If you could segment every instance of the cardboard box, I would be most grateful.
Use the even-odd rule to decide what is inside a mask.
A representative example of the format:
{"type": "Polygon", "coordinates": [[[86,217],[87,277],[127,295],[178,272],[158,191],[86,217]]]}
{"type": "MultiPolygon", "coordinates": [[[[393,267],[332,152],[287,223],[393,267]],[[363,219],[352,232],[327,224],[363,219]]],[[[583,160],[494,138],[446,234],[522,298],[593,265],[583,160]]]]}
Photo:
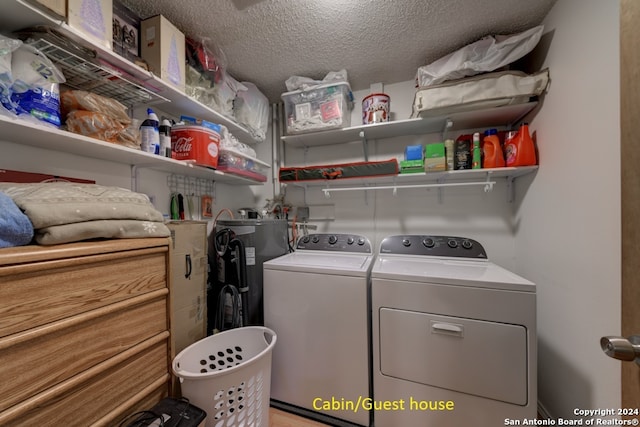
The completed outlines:
{"type": "Polygon", "coordinates": [[[196,221],[183,221],[179,222],[168,222],[167,226],[171,232],[172,243],[171,252],[171,270],[170,295],[171,307],[170,320],[171,324],[172,358],[185,348],[206,336],[206,321],[207,317],[206,296],[206,277],[208,269],[207,248],[207,223],[196,221]]]}
{"type": "Polygon", "coordinates": [[[134,61],[140,57],[140,27],[141,19],[133,12],[118,0],[113,0],[113,50],[118,54],[132,61],[134,61]]]}
{"type": "Polygon", "coordinates": [[[111,0],[68,0],[67,21],[69,26],[83,34],[91,41],[108,49],[112,49],[112,27],[113,5],[111,0]]]}
{"type": "Polygon", "coordinates": [[[185,36],[174,25],[161,15],[156,16],[142,21],[141,26],[141,37],[140,52],[141,56],[149,65],[151,71],[163,80],[184,92],[185,88],[185,36]]]}
{"type": "Polygon", "coordinates": [[[424,172],[431,172],[446,171],[446,164],[445,147],[444,143],[434,143],[428,144],[425,147],[424,172]]]}
{"type": "Polygon", "coordinates": [[[404,160],[400,162],[400,174],[415,173],[419,173],[424,172],[424,161],[421,159],[417,160],[404,160]]]}
{"type": "Polygon", "coordinates": [[[411,145],[413,146],[409,146],[405,147],[405,160],[409,161],[416,160],[422,160],[423,158],[423,146],[421,145],[411,145]]]}
{"type": "Polygon", "coordinates": [[[31,2],[37,5],[41,5],[45,7],[47,12],[53,12],[61,17],[66,17],[67,13],[67,7],[66,0],[31,0],[31,2]]]}

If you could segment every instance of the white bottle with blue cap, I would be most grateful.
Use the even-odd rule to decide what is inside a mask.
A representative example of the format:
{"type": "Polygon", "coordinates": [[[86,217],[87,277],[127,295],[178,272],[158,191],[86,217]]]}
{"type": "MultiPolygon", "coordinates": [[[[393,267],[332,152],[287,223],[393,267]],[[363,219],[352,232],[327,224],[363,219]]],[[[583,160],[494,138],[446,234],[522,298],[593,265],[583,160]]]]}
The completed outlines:
{"type": "Polygon", "coordinates": [[[141,150],[147,152],[155,154],[160,154],[160,146],[159,123],[158,117],[151,108],[147,109],[148,118],[144,120],[140,127],[141,141],[141,150]]]}

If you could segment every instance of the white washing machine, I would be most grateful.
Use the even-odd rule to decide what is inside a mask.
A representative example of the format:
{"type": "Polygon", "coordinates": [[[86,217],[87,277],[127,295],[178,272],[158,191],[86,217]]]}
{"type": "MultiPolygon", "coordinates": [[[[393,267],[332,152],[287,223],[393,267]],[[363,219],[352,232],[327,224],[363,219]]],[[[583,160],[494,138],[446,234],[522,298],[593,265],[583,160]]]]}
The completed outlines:
{"type": "Polygon", "coordinates": [[[493,427],[505,424],[505,419],[520,420],[534,420],[537,414],[536,323],[536,289],[533,283],[489,261],[483,247],[476,241],[461,237],[408,235],[388,237],[382,241],[371,275],[373,354],[374,423],[376,427],[456,427],[460,426],[493,427]]]}
{"type": "Polygon", "coordinates": [[[370,337],[368,300],[370,273],[373,260],[372,248],[368,239],[362,236],[347,234],[312,234],[298,239],[295,252],[264,262],[264,309],[265,325],[276,332],[279,344],[273,349],[271,395],[272,401],[330,417],[369,427],[371,412],[360,408],[354,411],[351,405],[370,397],[370,337]]]}

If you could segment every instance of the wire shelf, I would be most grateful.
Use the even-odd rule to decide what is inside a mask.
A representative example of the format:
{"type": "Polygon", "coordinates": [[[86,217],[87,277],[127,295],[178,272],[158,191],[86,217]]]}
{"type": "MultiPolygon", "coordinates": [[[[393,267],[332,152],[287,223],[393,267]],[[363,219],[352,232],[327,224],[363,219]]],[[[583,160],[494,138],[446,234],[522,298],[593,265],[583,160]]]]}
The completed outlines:
{"type": "Polygon", "coordinates": [[[116,71],[88,61],[44,39],[30,40],[28,44],[39,50],[60,68],[66,79],[66,85],[75,89],[88,91],[114,99],[129,107],[156,101],[168,102],[169,100],[126,78],[116,71]]]}

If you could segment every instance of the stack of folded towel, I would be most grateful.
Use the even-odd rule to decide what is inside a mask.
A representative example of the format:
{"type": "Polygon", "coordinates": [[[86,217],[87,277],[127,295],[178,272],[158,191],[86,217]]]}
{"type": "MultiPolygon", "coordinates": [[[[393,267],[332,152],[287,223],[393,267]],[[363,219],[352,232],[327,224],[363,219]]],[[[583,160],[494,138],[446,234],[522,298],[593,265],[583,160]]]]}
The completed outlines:
{"type": "Polygon", "coordinates": [[[91,184],[64,182],[52,182],[50,183],[0,183],[0,191],[8,195],[29,220],[35,231],[35,240],[38,244],[49,245],[99,238],[123,238],[168,237],[171,233],[164,223],[163,216],[151,203],[146,195],[117,187],[109,187],[91,184]]]}

